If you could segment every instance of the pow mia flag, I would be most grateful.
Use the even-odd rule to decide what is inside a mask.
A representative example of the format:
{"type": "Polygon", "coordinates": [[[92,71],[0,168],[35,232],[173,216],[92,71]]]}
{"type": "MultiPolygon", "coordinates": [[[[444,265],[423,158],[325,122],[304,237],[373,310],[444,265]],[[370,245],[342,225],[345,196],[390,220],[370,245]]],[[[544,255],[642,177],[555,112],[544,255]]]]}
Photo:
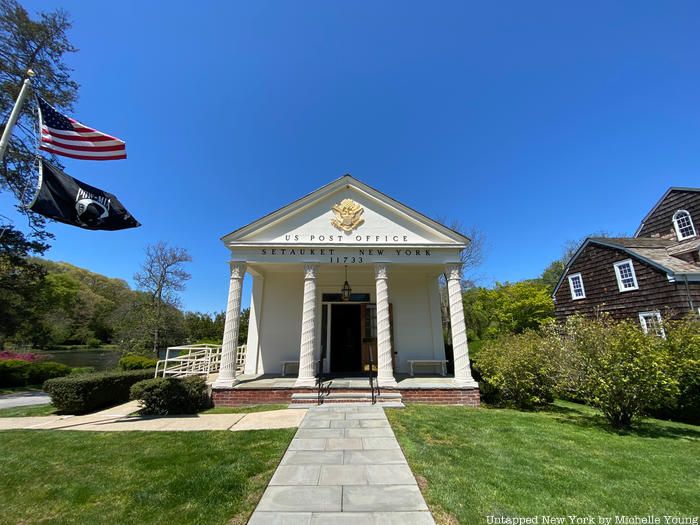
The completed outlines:
{"type": "Polygon", "coordinates": [[[92,230],[117,230],[137,227],[141,224],[129,213],[114,195],[84,183],[68,175],[41,159],[40,168],[39,188],[37,194],[29,207],[32,211],[64,223],[92,230]]]}

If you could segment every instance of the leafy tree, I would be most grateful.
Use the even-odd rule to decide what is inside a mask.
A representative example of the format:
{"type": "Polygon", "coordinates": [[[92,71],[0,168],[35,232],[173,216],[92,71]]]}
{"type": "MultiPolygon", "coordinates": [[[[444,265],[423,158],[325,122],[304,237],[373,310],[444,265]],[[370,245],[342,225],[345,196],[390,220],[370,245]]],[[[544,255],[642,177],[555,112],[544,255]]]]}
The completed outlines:
{"type": "Polygon", "coordinates": [[[537,281],[523,281],[515,283],[497,283],[493,289],[475,288],[466,291],[463,296],[463,301],[465,312],[465,318],[470,338],[475,339],[493,338],[501,334],[518,334],[530,329],[537,329],[554,318],[554,306],[553,301],[546,286],[537,281]]]}
{"type": "Polygon", "coordinates": [[[185,249],[174,247],[170,247],[163,241],[146,247],[146,259],[142,265],[141,271],[135,274],[134,278],[140,289],[146,292],[150,298],[150,302],[144,312],[144,321],[148,324],[153,335],[152,352],[157,353],[158,349],[167,346],[161,339],[161,334],[172,320],[173,309],[177,309],[179,302],[178,292],[184,290],[185,284],[192,276],[184,270],[183,264],[192,261],[191,257],[185,249]]]}
{"type": "MultiPolygon", "coordinates": [[[[32,18],[16,0],[0,0],[0,115],[7,116],[14,104],[29,69],[37,73],[32,82],[33,89],[57,108],[68,110],[77,98],[78,84],[70,78],[70,69],[65,61],[65,55],[77,51],[66,35],[72,25],[65,11],[39,12],[37,18],[32,18]]],[[[6,219],[0,226],[0,247],[3,252],[41,254],[49,247],[47,242],[52,236],[45,231],[45,220],[40,216],[28,211],[24,206],[31,198],[36,179],[36,167],[37,120],[33,101],[29,100],[23,107],[4,158],[0,180],[0,191],[11,191],[18,200],[17,209],[27,217],[30,233],[24,234],[6,219]]],[[[1,125],[4,131],[5,117],[1,125]]]]}
{"type": "MultiPolygon", "coordinates": [[[[250,312],[250,308],[244,308],[241,313],[238,338],[238,345],[246,344],[248,335],[250,312]]],[[[223,323],[221,326],[223,327],[223,323]]]]}
{"type": "MultiPolygon", "coordinates": [[[[45,229],[46,224],[44,218],[27,210],[24,206],[31,199],[36,178],[35,159],[37,135],[36,130],[37,120],[33,112],[33,102],[29,101],[23,108],[0,169],[0,192],[11,192],[18,199],[17,209],[27,217],[28,233],[17,228],[11,219],[0,214],[0,319],[0,348],[4,346],[6,339],[31,325],[35,319],[33,305],[45,271],[38,265],[26,259],[28,255],[45,253],[49,246],[48,241],[53,237],[45,229]]],[[[16,0],[0,0],[0,114],[2,118],[0,133],[4,130],[6,119],[14,104],[28,69],[32,69],[36,74],[33,84],[34,89],[55,106],[68,109],[77,97],[78,85],[70,79],[70,70],[64,60],[66,54],[76,51],[66,36],[71,25],[65,11],[41,12],[33,19],[16,0]]]]}
{"type": "MultiPolygon", "coordinates": [[[[184,323],[187,334],[187,339],[190,343],[207,342],[222,344],[225,321],[225,312],[219,312],[215,314],[196,312],[186,312],[184,315],[184,323]]],[[[242,345],[246,343],[247,339],[250,309],[246,308],[241,311],[239,330],[238,345],[242,345]]]]}

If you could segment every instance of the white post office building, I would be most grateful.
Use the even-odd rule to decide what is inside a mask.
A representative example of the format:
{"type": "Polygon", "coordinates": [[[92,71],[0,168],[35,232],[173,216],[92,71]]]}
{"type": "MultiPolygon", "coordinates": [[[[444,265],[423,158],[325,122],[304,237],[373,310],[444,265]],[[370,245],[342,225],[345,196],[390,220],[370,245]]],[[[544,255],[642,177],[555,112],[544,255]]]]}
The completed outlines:
{"type": "Polygon", "coordinates": [[[229,290],[220,371],[212,386],[214,402],[218,406],[284,402],[303,403],[354,401],[368,399],[394,403],[402,401],[479,405],[478,384],[472,379],[461,295],[460,252],[470,240],[350,176],[346,175],[302,198],[222,237],[231,254],[229,290]],[[246,273],[252,276],[248,337],[243,356],[235,355],[240,323],[243,278],[246,273]],[[439,276],[447,277],[453,358],[446,359],[442,324],[439,276]]]}

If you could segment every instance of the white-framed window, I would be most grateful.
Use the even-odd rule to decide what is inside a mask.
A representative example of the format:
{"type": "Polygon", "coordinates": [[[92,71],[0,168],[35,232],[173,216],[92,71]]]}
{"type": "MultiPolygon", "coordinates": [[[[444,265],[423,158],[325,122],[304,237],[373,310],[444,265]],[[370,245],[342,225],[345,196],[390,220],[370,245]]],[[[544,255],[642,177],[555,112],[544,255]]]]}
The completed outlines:
{"type": "Polygon", "coordinates": [[[696,236],[696,233],[692,218],[689,212],[685,210],[678,210],[673,216],[673,223],[679,241],[696,236]]]}
{"type": "Polygon", "coordinates": [[[661,315],[659,311],[650,311],[646,312],[640,312],[639,315],[640,323],[642,328],[645,333],[650,334],[657,335],[661,337],[665,337],[665,332],[663,327],[661,315]]]}
{"type": "Polygon", "coordinates": [[[571,294],[572,300],[583,299],[586,297],[582,278],[581,273],[577,273],[568,276],[568,278],[571,294]]]}
{"type": "Polygon", "coordinates": [[[614,267],[620,292],[630,291],[639,289],[634,268],[631,258],[614,264],[614,267]]]}

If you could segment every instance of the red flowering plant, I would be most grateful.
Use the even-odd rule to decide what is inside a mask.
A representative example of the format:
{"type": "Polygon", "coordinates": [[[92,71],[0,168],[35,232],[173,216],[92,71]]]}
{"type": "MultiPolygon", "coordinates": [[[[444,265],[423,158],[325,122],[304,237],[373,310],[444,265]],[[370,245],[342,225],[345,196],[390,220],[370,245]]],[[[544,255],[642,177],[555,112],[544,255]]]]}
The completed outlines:
{"type": "Polygon", "coordinates": [[[39,354],[33,353],[18,353],[10,351],[0,351],[0,361],[13,360],[18,360],[30,362],[36,362],[45,358],[39,354]]]}

